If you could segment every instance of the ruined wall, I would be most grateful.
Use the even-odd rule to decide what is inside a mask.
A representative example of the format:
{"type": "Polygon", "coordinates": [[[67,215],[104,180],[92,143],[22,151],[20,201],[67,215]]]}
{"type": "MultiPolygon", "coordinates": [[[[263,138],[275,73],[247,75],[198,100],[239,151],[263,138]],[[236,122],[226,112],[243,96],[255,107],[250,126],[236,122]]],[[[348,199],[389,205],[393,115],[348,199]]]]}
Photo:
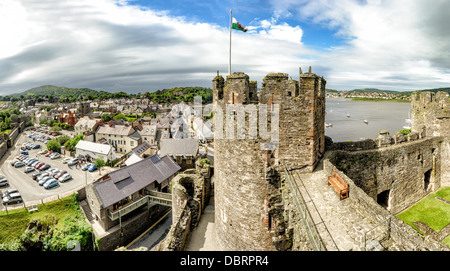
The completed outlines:
{"type": "Polygon", "coordinates": [[[372,198],[387,209],[394,214],[398,213],[413,205],[429,193],[436,191],[441,187],[441,138],[429,138],[418,141],[393,145],[389,147],[372,150],[350,152],[340,151],[336,151],[331,162],[339,169],[352,179],[354,183],[372,198]]]}
{"type": "Polygon", "coordinates": [[[449,94],[445,92],[439,92],[435,93],[431,92],[413,92],[411,99],[411,126],[413,131],[419,132],[424,126],[426,131],[426,136],[450,136],[450,103],[449,94]]]}
{"type": "Polygon", "coordinates": [[[166,237],[156,246],[151,250],[156,251],[179,251],[183,250],[193,228],[196,228],[209,199],[210,185],[210,168],[208,164],[204,164],[196,163],[196,169],[189,169],[177,175],[172,181],[172,225],[170,230],[166,237]]]}

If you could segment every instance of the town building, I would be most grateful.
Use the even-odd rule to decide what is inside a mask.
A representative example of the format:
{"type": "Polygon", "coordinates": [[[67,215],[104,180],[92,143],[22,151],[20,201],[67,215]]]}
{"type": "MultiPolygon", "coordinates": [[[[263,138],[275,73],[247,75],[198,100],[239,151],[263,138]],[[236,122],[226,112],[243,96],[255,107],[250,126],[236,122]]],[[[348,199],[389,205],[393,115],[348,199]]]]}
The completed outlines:
{"type": "Polygon", "coordinates": [[[197,138],[185,138],[181,139],[173,138],[168,138],[164,139],[161,139],[161,144],[158,153],[161,157],[165,155],[172,157],[176,162],[183,170],[195,167],[195,162],[198,157],[199,151],[199,142],[197,138]]]}
{"type": "Polygon", "coordinates": [[[98,157],[99,158],[103,159],[106,163],[106,161],[112,161],[116,158],[114,150],[112,146],[108,144],[103,144],[91,142],[90,141],[80,140],[77,144],[75,148],[76,148],[76,157],[84,157],[91,161],[95,161],[98,157]]]}
{"type": "Polygon", "coordinates": [[[135,147],[139,145],[142,141],[140,134],[133,127],[126,123],[122,125],[118,125],[113,122],[115,121],[111,121],[106,124],[99,126],[96,132],[96,142],[107,142],[114,147],[116,152],[124,153],[128,153],[135,147]]]}

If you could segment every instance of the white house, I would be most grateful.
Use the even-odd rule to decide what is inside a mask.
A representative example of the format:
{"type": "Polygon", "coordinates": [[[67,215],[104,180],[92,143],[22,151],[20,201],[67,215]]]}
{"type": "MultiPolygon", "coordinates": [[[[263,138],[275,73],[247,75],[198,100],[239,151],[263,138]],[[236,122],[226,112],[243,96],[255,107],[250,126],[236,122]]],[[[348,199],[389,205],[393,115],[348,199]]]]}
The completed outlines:
{"type": "Polygon", "coordinates": [[[89,156],[94,160],[98,158],[102,158],[105,162],[109,160],[110,161],[114,160],[116,158],[114,152],[114,150],[112,146],[108,144],[103,144],[91,142],[90,141],[80,140],[76,146],[76,157],[80,156],[84,156],[88,155],[89,156]]]}

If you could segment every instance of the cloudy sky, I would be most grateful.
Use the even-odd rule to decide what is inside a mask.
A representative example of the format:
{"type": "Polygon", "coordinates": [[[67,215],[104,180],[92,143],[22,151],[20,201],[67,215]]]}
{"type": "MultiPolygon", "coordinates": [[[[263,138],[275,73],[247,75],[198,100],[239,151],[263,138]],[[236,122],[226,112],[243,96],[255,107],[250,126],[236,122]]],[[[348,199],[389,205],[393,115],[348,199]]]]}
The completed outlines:
{"type": "Polygon", "coordinates": [[[412,90],[450,86],[450,15],[450,0],[390,0],[253,0],[241,1],[231,0],[185,1],[163,0],[134,1],[116,0],[0,0],[0,96],[47,84],[71,87],[84,87],[100,90],[136,93],[180,86],[195,86],[212,87],[211,81],[218,70],[223,76],[228,73],[229,27],[229,9],[238,21],[249,29],[246,33],[232,30],[232,72],[241,71],[247,73],[251,79],[260,82],[268,72],[287,72],[294,79],[298,79],[298,69],[305,71],[311,66],[313,72],[327,79],[327,88],[342,90],[369,87],[394,90],[412,90]]]}

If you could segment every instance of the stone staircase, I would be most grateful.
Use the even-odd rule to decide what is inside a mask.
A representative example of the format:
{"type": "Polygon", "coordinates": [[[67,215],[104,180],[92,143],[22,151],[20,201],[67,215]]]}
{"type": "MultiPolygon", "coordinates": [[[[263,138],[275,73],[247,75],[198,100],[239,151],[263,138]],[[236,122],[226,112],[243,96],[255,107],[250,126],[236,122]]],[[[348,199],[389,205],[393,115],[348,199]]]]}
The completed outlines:
{"type": "Polygon", "coordinates": [[[80,206],[83,213],[85,217],[89,222],[89,223],[93,223],[91,222],[94,221],[95,217],[93,214],[91,209],[89,205],[86,200],[84,200],[80,202],[80,206]]]}

